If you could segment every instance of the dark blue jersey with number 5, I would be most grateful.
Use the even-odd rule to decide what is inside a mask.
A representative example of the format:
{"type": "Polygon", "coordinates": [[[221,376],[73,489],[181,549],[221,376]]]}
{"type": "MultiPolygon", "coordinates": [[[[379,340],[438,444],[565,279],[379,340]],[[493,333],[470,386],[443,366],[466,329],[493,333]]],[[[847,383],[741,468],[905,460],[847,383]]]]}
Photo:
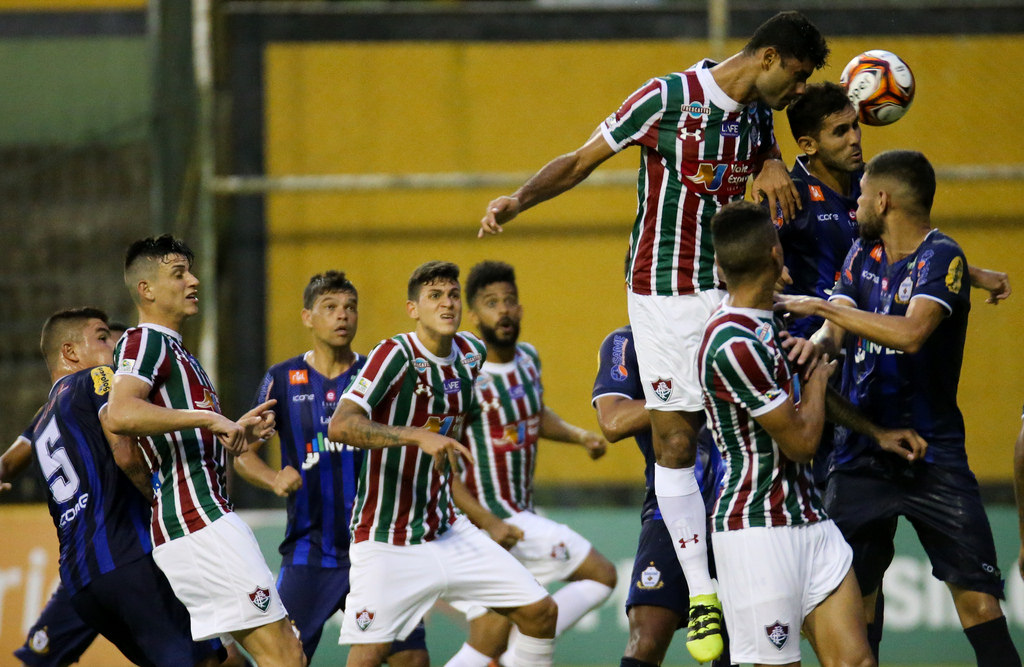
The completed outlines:
{"type": "Polygon", "coordinates": [[[48,500],[49,510],[58,534],[60,546],[60,578],[71,596],[88,585],[94,577],[141,558],[152,550],[149,534],[150,505],[115,463],[110,445],[100,424],[98,413],[106,404],[114,374],[110,367],[101,366],[62,377],[52,387],[48,401],[39,413],[29,438],[49,493],[48,500]]]}
{"type": "MultiPolygon", "coordinates": [[[[928,299],[940,305],[946,315],[917,353],[911,354],[888,348],[856,336],[847,335],[843,383],[843,393],[873,421],[882,427],[911,427],[928,442],[926,461],[948,466],[967,467],[964,422],[956,400],[970,307],[966,257],[956,241],[933,229],[913,253],[892,263],[882,243],[858,240],[851,248],[831,300],[853,302],[860,310],[903,317],[913,299],[928,299]]],[[[836,442],[836,464],[840,466],[863,452],[877,451],[877,445],[867,436],[851,433],[836,442]]]]}

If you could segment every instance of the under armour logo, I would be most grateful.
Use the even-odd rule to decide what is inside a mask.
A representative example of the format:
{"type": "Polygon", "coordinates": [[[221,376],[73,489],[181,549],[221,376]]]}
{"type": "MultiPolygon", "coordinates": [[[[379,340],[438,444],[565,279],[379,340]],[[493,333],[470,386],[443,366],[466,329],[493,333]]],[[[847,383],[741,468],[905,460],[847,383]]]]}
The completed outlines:
{"type": "Polygon", "coordinates": [[[432,391],[429,385],[419,382],[415,389],[415,394],[431,396],[432,395],[432,391]]]}
{"type": "Polygon", "coordinates": [[[500,409],[501,405],[500,401],[496,396],[489,401],[481,401],[480,405],[483,411],[496,411],[500,409]]]}
{"type": "Polygon", "coordinates": [[[688,542],[699,543],[699,538],[698,534],[693,534],[692,539],[680,538],[679,541],[681,548],[685,549],[688,542]]]}

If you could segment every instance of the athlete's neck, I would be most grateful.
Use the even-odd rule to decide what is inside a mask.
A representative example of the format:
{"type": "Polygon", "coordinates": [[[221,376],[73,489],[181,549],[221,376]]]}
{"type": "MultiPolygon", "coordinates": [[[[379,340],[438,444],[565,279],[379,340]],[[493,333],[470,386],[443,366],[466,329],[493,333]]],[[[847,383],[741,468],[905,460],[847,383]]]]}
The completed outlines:
{"type": "Polygon", "coordinates": [[[848,197],[850,195],[851,179],[851,173],[835,169],[830,169],[814,156],[809,156],[806,167],[809,173],[814,176],[826,186],[838,193],[848,197]]]}
{"type": "Polygon", "coordinates": [[[451,353],[454,335],[442,335],[432,331],[429,331],[417,324],[416,335],[421,344],[432,354],[440,358],[448,357],[451,353]]]}
{"type": "Polygon", "coordinates": [[[514,360],[516,351],[516,347],[514,343],[508,346],[498,346],[486,341],[487,361],[497,363],[507,363],[514,360]]]}
{"type": "Polygon", "coordinates": [[[755,82],[759,67],[756,58],[737,53],[711,68],[711,73],[715,81],[724,93],[733,100],[741,104],[747,104],[758,100],[759,98],[755,82]]]}
{"type": "Polygon", "coordinates": [[[730,303],[733,307],[772,311],[774,306],[775,279],[770,282],[765,278],[735,285],[729,284],[728,289],[730,297],[730,303]]]}
{"type": "Polygon", "coordinates": [[[915,216],[892,214],[886,220],[886,230],[882,233],[881,238],[890,263],[899,261],[915,252],[932,230],[929,216],[915,216]]]}
{"type": "Polygon", "coordinates": [[[182,315],[165,312],[155,307],[151,308],[146,308],[140,307],[137,309],[138,315],[138,322],[152,324],[160,326],[175,332],[180,336],[186,316],[182,315]]]}
{"type": "Polygon", "coordinates": [[[307,358],[307,363],[321,375],[329,379],[334,379],[348,370],[355,363],[356,357],[350,346],[333,347],[321,341],[314,339],[313,347],[307,358]]]}

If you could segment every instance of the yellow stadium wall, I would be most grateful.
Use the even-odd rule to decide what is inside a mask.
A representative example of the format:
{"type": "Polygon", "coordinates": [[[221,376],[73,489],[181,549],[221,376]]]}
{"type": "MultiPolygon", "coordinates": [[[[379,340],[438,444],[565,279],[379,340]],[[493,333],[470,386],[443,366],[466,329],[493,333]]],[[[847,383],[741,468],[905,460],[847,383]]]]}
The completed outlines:
{"type": "MultiPolygon", "coordinates": [[[[704,41],[601,42],[567,43],[287,43],[268,46],[265,71],[267,172],[273,174],[534,171],[553,156],[572,150],[647,77],[687,67],[709,52],[704,41]]],[[[268,354],[273,362],[304,351],[309,341],[298,320],[303,287],[312,273],[333,268],[347,271],[360,290],[361,327],[355,348],[366,353],[378,340],[412,328],[404,309],[406,279],[414,267],[430,258],[456,261],[465,271],[478,260],[496,258],[515,264],[524,307],[523,339],[537,344],[543,359],[547,403],[574,423],[597,428],[589,400],[598,344],[610,330],[627,322],[621,269],[636,201],[632,187],[582,187],[525,213],[498,238],[476,239],[477,223],[487,202],[505,189],[484,189],[373,193],[275,194],[268,202],[268,354]]],[[[891,127],[864,129],[865,156],[898,147],[922,149],[936,165],[1024,163],[1024,126],[1015,121],[1019,95],[1006,81],[1024,80],[1024,40],[1019,37],[865,38],[832,39],[832,65],[811,80],[836,80],[847,59],[868,48],[884,48],[902,55],[917,75],[918,95],[908,116],[891,127]]],[[[974,469],[984,481],[1009,481],[1024,389],[1024,357],[1015,341],[1024,319],[1024,230],[1018,222],[1024,210],[1021,182],[969,183],[940,182],[934,222],[961,242],[971,263],[1008,271],[1019,292],[1008,303],[991,308],[976,291],[959,397],[968,427],[968,449],[974,469]]],[[[603,460],[589,464],[581,451],[546,447],[540,457],[538,480],[549,483],[641,480],[642,463],[631,441],[615,446],[603,460]]],[[[777,134],[788,162],[797,154],[783,114],[776,114],[777,134]]],[[[635,169],[639,152],[628,149],[601,169],[635,169]]]]}

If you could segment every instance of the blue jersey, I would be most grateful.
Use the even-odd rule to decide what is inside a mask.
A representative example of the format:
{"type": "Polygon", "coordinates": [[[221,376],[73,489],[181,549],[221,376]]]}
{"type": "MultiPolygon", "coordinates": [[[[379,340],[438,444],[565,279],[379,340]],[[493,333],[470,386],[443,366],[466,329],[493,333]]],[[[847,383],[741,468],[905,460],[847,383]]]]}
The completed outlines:
{"type": "Polygon", "coordinates": [[[144,557],[152,549],[148,528],[151,512],[149,502],[143,497],[115,463],[111,449],[98,418],[99,411],[106,404],[113,379],[113,370],[105,365],[62,377],[51,389],[48,401],[39,414],[30,438],[43,477],[49,491],[48,502],[50,513],[58,533],[60,548],[59,577],[71,596],[91,582],[93,578],[144,557]]]}
{"type": "MultiPolygon", "coordinates": [[[[631,326],[627,325],[610,333],[602,343],[599,353],[599,368],[594,384],[592,395],[592,405],[600,396],[617,395],[636,400],[645,399],[637,361],[631,326]]],[[[721,456],[707,429],[701,429],[698,441],[696,468],[696,476],[701,488],[707,511],[711,512],[721,484],[723,472],[721,456]]],[[[642,512],[642,519],[661,518],[654,489],[654,468],[656,460],[651,431],[646,430],[634,436],[637,445],[644,457],[645,465],[646,494],[642,512]]]]}
{"type": "Polygon", "coordinates": [[[265,376],[257,396],[256,405],[270,398],[278,399],[274,408],[280,442],[282,466],[289,465],[299,471],[303,483],[301,488],[289,496],[287,502],[288,519],[285,537],[279,549],[283,557],[282,565],[313,565],[323,567],[348,567],[349,526],[359,470],[362,464],[362,452],[344,444],[331,442],[327,437],[328,425],[340,398],[366,360],[361,354],[346,372],[333,379],[327,379],[306,362],[305,354],[272,366],[265,376]]]}
{"type": "MultiPolygon", "coordinates": [[[[970,307],[966,257],[956,241],[933,229],[913,253],[891,264],[882,243],[858,241],[850,250],[832,299],[853,302],[860,310],[903,317],[912,299],[923,298],[937,302],[947,314],[918,352],[911,354],[891,349],[855,336],[847,336],[842,392],[874,422],[883,427],[911,427],[929,443],[925,461],[948,466],[967,467],[964,422],[956,400],[970,307]]],[[[837,435],[835,464],[840,467],[862,453],[879,451],[877,445],[868,436],[840,431],[837,435]]]]}
{"type": "MultiPolygon", "coordinates": [[[[807,156],[799,156],[791,172],[794,184],[800,193],[803,208],[797,212],[794,218],[779,227],[779,236],[784,252],[784,260],[793,282],[783,291],[787,294],[815,296],[828,299],[838,279],[843,262],[858,235],[856,216],[856,201],[859,196],[861,171],[851,174],[850,196],[845,196],[829,188],[806,169],[807,156]]],[[[821,317],[809,316],[794,320],[787,329],[794,335],[807,338],[824,323],[821,317]]]]}

